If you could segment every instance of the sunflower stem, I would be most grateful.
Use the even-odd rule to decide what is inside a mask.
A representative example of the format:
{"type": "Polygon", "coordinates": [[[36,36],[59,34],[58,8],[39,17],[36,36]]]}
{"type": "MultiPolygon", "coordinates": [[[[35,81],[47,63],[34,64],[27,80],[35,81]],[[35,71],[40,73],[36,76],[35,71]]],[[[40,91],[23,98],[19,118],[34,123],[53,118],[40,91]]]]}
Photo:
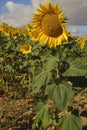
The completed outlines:
{"type": "Polygon", "coordinates": [[[57,52],[58,56],[58,60],[57,69],[57,78],[60,84],[61,79],[60,68],[60,62],[61,56],[60,47],[58,45],[58,54],[57,52]]]}

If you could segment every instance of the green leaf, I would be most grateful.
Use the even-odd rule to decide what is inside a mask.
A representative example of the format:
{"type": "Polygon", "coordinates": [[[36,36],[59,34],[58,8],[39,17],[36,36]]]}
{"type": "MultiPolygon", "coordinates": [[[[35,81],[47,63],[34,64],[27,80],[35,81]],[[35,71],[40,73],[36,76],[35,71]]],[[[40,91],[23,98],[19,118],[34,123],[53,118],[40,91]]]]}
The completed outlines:
{"type": "Polygon", "coordinates": [[[36,124],[37,127],[39,124],[39,122],[41,122],[40,126],[41,124],[41,127],[48,126],[50,123],[51,125],[52,120],[50,114],[50,112],[48,106],[44,104],[41,102],[39,102],[36,107],[36,111],[37,111],[35,118],[34,116],[34,121],[33,126],[34,128],[36,124]]]}
{"type": "Polygon", "coordinates": [[[28,61],[24,61],[23,63],[23,67],[27,67],[29,64],[29,62],[28,61]]]}
{"type": "Polygon", "coordinates": [[[73,59],[69,59],[65,62],[68,62],[69,66],[69,67],[63,74],[63,76],[83,76],[87,74],[87,66],[85,66],[82,59],[80,58],[71,58],[73,59]]]}
{"type": "Polygon", "coordinates": [[[46,84],[50,79],[51,77],[50,72],[48,72],[44,70],[43,70],[35,76],[34,77],[30,83],[30,87],[29,85],[30,89],[29,92],[30,90],[29,94],[33,95],[39,92],[40,88],[46,84]]]}
{"type": "Polygon", "coordinates": [[[52,56],[51,56],[47,58],[46,59],[46,60],[44,64],[44,69],[48,71],[50,71],[54,69],[57,65],[58,59],[56,57],[52,56]]]}
{"type": "Polygon", "coordinates": [[[0,57],[0,63],[4,62],[4,57],[0,57]]]}
{"type": "Polygon", "coordinates": [[[63,82],[58,85],[54,84],[50,85],[47,86],[45,91],[45,95],[47,95],[53,100],[56,107],[60,110],[65,110],[69,104],[73,96],[73,92],[71,87],[67,82],[63,82]]]}
{"type": "Polygon", "coordinates": [[[8,49],[6,50],[11,49],[12,43],[10,40],[8,44],[7,44],[5,49],[8,49]]]}
{"type": "Polygon", "coordinates": [[[63,117],[59,119],[59,121],[58,125],[60,130],[82,130],[82,121],[80,117],[75,115],[71,113],[69,113],[63,117]]]}
{"type": "Polygon", "coordinates": [[[5,66],[5,71],[12,73],[11,72],[13,73],[14,72],[14,68],[12,66],[8,64],[8,65],[5,66]]]}

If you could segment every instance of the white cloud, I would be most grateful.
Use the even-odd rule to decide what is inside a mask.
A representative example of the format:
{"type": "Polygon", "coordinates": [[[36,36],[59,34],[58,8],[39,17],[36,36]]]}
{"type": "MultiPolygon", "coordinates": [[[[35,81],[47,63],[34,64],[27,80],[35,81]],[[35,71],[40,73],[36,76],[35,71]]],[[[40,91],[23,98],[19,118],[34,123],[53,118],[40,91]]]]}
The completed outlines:
{"type": "Polygon", "coordinates": [[[30,5],[28,5],[18,4],[11,1],[10,1],[6,3],[5,6],[5,7],[8,11],[8,13],[2,14],[0,17],[0,23],[5,22],[8,24],[10,24],[12,26],[16,26],[16,27],[20,26],[24,26],[28,21],[28,24],[31,20],[32,13],[33,11],[33,7],[30,5]]]}
{"type": "Polygon", "coordinates": [[[31,0],[32,5],[34,9],[37,8],[38,8],[40,3],[45,3],[41,0],[31,0]]]}

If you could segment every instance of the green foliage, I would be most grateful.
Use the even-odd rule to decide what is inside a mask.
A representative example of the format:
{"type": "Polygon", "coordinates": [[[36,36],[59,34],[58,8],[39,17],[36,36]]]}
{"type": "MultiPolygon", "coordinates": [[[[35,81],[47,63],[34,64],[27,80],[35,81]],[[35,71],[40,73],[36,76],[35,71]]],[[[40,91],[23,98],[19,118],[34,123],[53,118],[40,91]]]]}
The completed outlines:
{"type": "Polygon", "coordinates": [[[46,126],[50,125],[52,122],[51,115],[50,117],[50,112],[48,106],[44,104],[41,102],[39,102],[36,107],[37,114],[36,115],[34,118],[34,122],[32,126],[32,129],[33,130],[33,129],[36,130],[36,128],[39,130],[46,126]]]}
{"type": "MultiPolygon", "coordinates": [[[[87,43],[83,50],[82,51],[76,43],[75,45],[75,42],[76,38],[74,37],[70,38],[68,43],[64,44],[65,45],[58,46],[55,48],[50,48],[45,45],[40,45],[37,41],[36,43],[32,42],[30,38],[28,36],[24,37],[25,36],[19,36],[16,40],[11,37],[6,37],[2,34],[0,34],[0,87],[9,87],[18,89],[18,85],[22,87],[20,89],[25,86],[28,86],[28,92],[29,96],[36,98],[34,105],[35,111],[34,115],[33,120],[32,130],[42,130],[45,128],[43,127],[48,127],[49,125],[54,124],[56,128],[58,128],[61,130],[80,130],[82,129],[82,125],[80,116],[75,114],[72,109],[69,112],[69,107],[71,107],[71,103],[73,99],[74,95],[72,84],[74,84],[69,81],[69,77],[73,77],[76,79],[78,77],[87,75],[87,43]],[[26,54],[26,55],[22,54],[19,49],[19,45],[23,43],[29,43],[32,47],[32,51],[30,54],[26,54]],[[53,104],[54,109],[53,113],[50,111],[52,111],[50,106],[48,102],[50,100],[53,104]],[[67,111],[67,114],[59,116],[59,113],[67,111]],[[39,100],[37,100],[37,97],[39,97],[39,100]],[[53,115],[51,114],[54,114],[54,118],[53,115]]],[[[4,112],[0,111],[0,116],[2,116],[4,112]]]]}
{"type": "Polygon", "coordinates": [[[56,68],[57,66],[58,59],[57,58],[53,56],[48,56],[50,57],[46,58],[46,60],[44,64],[43,63],[44,66],[43,67],[45,71],[49,72],[56,68]]]}
{"type": "Polygon", "coordinates": [[[47,94],[54,102],[54,103],[58,110],[66,110],[68,105],[69,105],[70,102],[73,96],[73,92],[71,87],[67,82],[61,81],[63,82],[57,85],[56,84],[48,85],[46,88],[45,94],[47,94]]]}
{"type": "Polygon", "coordinates": [[[60,129],[61,130],[65,130],[63,129],[68,130],[74,130],[72,129],[77,130],[82,130],[82,121],[79,115],[71,114],[73,113],[69,113],[59,119],[59,121],[58,125],[60,129]]]}
{"type": "Polygon", "coordinates": [[[67,69],[63,74],[63,76],[83,76],[87,74],[87,67],[85,66],[82,58],[74,58],[76,57],[72,58],[74,57],[67,59],[67,63],[68,67],[67,69]]]}
{"type": "Polygon", "coordinates": [[[40,73],[35,76],[35,79],[34,77],[31,83],[30,82],[31,91],[30,89],[31,93],[31,94],[35,94],[39,92],[41,87],[44,86],[46,85],[44,84],[46,84],[48,79],[50,79],[50,73],[46,72],[48,71],[42,70],[40,73]]]}
{"type": "MultiPolygon", "coordinates": [[[[76,46],[71,42],[67,44],[62,46],[58,46],[57,48],[51,49],[49,51],[49,47],[47,50],[44,46],[44,50],[43,53],[39,53],[40,61],[41,59],[41,64],[35,72],[34,78],[33,76],[30,83],[30,85],[29,92],[32,96],[40,94],[42,90],[43,95],[42,97],[42,101],[45,103],[46,100],[49,99],[53,101],[56,111],[55,116],[55,122],[57,118],[59,123],[60,122],[57,127],[61,128],[59,129],[61,130],[68,129],[66,130],[71,130],[74,128],[77,130],[81,129],[82,127],[80,116],[77,116],[74,114],[70,114],[70,111],[65,117],[64,115],[61,119],[57,117],[56,116],[60,111],[63,111],[68,110],[69,107],[74,95],[73,96],[72,83],[67,82],[68,79],[66,78],[74,76],[75,77],[83,76],[87,74],[87,67],[84,63],[84,59],[86,58],[81,55],[80,56],[76,53],[74,52],[77,52],[76,46]],[[71,127],[69,127],[73,125],[75,126],[71,127]],[[71,45],[73,44],[73,46],[71,45]],[[69,121],[70,119],[70,123],[69,121]],[[80,126],[79,124],[80,122],[80,126]]],[[[41,127],[41,130],[42,130],[42,125],[43,119],[39,118],[42,120],[39,122],[38,121],[38,116],[36,116],[35,121],[39,126],[39,130],[41,127]]],[[[37,113],[41,111],[39,109],[37,113]]],[[[57,121],[56,124],[57,126],[57,121]]],[[[48,124],[47,127],[49,124],[48,122],[48,124]]],[[[72,109],[71,112],[72,113],[72,109]]]]}

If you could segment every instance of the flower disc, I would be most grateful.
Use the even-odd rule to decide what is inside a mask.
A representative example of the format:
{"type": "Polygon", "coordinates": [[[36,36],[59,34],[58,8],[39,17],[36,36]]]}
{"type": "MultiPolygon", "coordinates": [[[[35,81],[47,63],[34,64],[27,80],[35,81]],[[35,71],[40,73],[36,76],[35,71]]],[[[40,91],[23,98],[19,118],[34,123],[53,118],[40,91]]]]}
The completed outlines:
{"type": "Polygon", "coordinates": [[[63,30],[61,26],[61,24],[57,15],[52,13],[53,14],[47,14],[43,17],[41,25],[43,32],[47,35],[53,37],[57,37],[61,35],[63,31],[63,30]]]}

